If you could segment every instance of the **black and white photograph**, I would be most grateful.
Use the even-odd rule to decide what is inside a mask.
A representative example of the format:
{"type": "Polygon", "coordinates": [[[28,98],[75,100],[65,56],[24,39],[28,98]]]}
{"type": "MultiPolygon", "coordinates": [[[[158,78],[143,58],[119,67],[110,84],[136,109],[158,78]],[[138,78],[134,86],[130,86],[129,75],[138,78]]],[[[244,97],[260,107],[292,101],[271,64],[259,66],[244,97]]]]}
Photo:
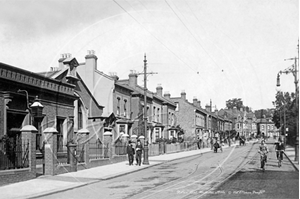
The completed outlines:
{"type": "Polygon", "coordinates": [[[212,199],[299,199],[299,0],[0,0],[0,198],[9,199],[212,199]]]}

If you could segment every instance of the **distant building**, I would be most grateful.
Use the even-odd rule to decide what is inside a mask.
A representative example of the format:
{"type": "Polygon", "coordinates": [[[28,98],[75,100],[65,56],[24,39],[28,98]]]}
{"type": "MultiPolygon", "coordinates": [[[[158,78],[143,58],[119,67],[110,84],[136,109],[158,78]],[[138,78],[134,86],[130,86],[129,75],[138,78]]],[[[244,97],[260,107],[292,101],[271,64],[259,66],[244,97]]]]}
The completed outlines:
{"type": "Polygon", "coordinates": [[[169,99],[174,103],[176,104],[176,109],[175,114],[177,123],[180,124],[181,128],[185,130],[184,138],[195,138],[199,137],[203,139],[208,139],[209,135],[208,129],[209,125],[207,123],[208,113],[203,109],[201,107],[200,101],[199,101],[195,98],[193,99],[193,103],[189,102],[186,98],[186,94],[183,90],[180,97],[171,97],[170,94],[165,94],[164,96],[169,99]]]}
{"type": "Polygon", "coordinates": [[[271,118],[259,118],[261,119],[257,119],[257,125],[258,135],[264,135],[268,137],[279,136],[279,135],[278,131],[279,132],[271,118]]]}

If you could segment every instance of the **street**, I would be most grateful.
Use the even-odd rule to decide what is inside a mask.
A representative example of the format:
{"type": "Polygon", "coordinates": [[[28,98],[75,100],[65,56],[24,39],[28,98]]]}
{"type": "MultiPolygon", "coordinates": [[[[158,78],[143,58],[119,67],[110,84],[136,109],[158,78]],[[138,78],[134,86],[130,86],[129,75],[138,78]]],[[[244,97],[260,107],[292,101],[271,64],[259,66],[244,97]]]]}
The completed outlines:
{"type": "Polygon", "coordinates": [[[273,145],[269,142],[268,146],[270,151],[268,156],[268,160],[266,166],[266,171],[263,173],[259,167],[260,158],[257,153],[255,157],[238,172],[230,178],[220,186],[207,192],[202,194],[204,198],[210,199],[214,198],[244,198],[242,199],[251,198],[272,198],[274,199],[299,198],[299,174],[293,167],[286,157],[283,158],[282,166],[279,169],[278,164],[276,157],[276,153],[273,145]]]}
{"type": "MultiPolygon", "coordinates": [[[[217,186],[221,182],[222,182],[228,178],[236,171],[242,169],[247,168],[249,164],[253,164],[255,161],[256,168],[258,167],[255,159],[258,145],[249,143],[245,146],[238,146],[224,149],[223,152],[218,151],[218,153],[209,152],[201,155],[189,157],[164,163],[150,168],[126,175],[108,180],[101,181],[85,186],[63,192],[57,193],[42,197],[45,198],[129,198],[184,198],[198,198],[202,196],[204,198],[215,198],[209,194],[213,187],[217,186]]],[[[65,181],[73,181],[77,179],[66,178],[65,181]]],[[[243,189],[238,186],[234,188],[238,190],[243,189]]],[[[218,196],[222,198],[224,196],[220,195],[218,196]]]]}

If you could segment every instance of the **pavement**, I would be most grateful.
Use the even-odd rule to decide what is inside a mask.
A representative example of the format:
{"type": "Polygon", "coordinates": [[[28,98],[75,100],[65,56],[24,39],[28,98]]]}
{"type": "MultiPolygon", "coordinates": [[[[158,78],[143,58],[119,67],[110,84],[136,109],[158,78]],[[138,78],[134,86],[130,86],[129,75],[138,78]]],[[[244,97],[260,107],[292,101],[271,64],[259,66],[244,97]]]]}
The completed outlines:
{"type": "MultiPolygon", "coordinates": [[[[156,156],[149,157],[149,165],[133,166],[129,166],[128,161],[125,161],[113,164],[96,167],[75,172],[71,172],[63,174],[52,176],[41,176],[35,179],[30,180],[7,185],[0,187],[0,198],[10,199],[29,198],[41,197],[53,193],[61,192],[94,183],[98,182],[102,180],[106,180],[124,175],[131,173],[154,166],[161,164],[164,162],[179,159],[204,153],[211,152],[210,148],[204,148],[202,149],[194,150],[156,156]]],[[[294,148],[287,148],[285,153],[293,159],[292,155],[295,155],[292,150],[294,148]]],[[[229,146],[225,146],[222,148],[226,148],[229,146]]]]}
{"type": "Polygon", "coordinates": [[[297,161],[295,161],[295,147],[287,146],[285,150],[285,154],[287,158],[291,161],[294,167],[298,172],[299,170],[299,160],[297,161]]]}

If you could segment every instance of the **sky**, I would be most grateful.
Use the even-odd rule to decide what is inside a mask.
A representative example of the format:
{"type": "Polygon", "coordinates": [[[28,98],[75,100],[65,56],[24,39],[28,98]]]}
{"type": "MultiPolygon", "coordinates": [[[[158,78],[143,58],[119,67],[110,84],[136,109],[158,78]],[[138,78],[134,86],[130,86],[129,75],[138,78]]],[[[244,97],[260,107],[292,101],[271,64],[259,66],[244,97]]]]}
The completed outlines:
{"type": "MultiPolygon", "coordinates": [[[[214,108],[220,109],[225,107],[228,99],[241,98],[244,105],[256,110],[274,107],[272,103],[275,99],[276,91],[295,92],[294,78],[292,74],[281,74],[280,79],[281,86],[276,88],[276,80],[278,72],[292,66],[295,60],[284,59],[298,57],[299,19],[299,0],[45,0],[41,1],[33,0],[0,0],[0,62],[34,72],[50,71],[50,67],[57,67],[61,54],[69,53],[80,62],[84,62],[88,50],[94,50],[98,60],[97,64],[98,70],[108,74],[116,72],[120,79],[127,79],[131,69],[142,74],[144,53],[147,57],[147,70],[158,74],[148,75],[147,87],[150,91],[155,92],[158,85],[163,86],[163,93],[168,92],[173,97],[179,97],[181,92],[185,91],[190,102],[195,98],[201,101],[201,106],[205,107],[211,99],[214,108]]],[[[143,76],[138,76],[138,84],[143,86],[143,76]]]]}

